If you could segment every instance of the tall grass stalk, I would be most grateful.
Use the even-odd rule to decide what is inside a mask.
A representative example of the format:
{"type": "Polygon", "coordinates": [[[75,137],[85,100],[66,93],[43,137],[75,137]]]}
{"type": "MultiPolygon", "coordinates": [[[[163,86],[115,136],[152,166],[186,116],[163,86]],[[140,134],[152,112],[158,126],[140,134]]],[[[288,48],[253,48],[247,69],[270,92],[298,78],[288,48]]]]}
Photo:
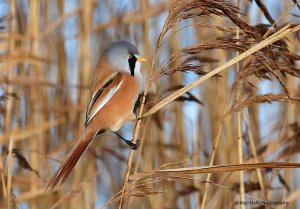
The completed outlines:
{"type": "Polygon", "coordinates": [[[289,208],[296,208],[299,204],[299,139],[300,135],[299,52],[299,6],[295,0],[271,0],[276,9],[268,1],[230,0],[177,0],[155,1],[141,0],[123,1],[117,4],[108,0],[68,1],[11,1],[0,2],[0,125],[0,208],[178,208],[248,208],[244,205],[235,205],[235,200],[271,201],[289,201],[289,208]],[[108,132],[97,138],[83,156],[64,184],[49,193],[44,192],[45,186],[76,141],[84,128],[83,121],[90,94],[89,89],[90,81],[100,55],[108,44],[118,38],[129,40],[138,46],[141,55],[149,61],[141,67],[145,80],[144,97],[135,122],[126,124],[120,131],[121,136],[140,142],[138,151],[129,150],[127,146],[113,134],[108,132]]]}

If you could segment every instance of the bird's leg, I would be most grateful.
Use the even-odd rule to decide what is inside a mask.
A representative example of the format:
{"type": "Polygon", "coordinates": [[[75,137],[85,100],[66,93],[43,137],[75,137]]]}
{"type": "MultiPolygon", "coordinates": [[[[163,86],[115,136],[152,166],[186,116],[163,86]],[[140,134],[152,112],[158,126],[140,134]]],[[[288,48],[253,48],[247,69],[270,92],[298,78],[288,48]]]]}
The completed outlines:
{"type": "Polygon", "coordinates": [[[139,144],[137,140],[137,143],[133,143],[132,141],[128,140],[127,140],[118,133],[116,132],[112,132],[115,134],[130,146],[131,149],[136,150],[137,149],[139,144]]]}
{"type": "Polygon", "coordinates": [[[137,112],[137,110],[140,106],[142,102],[143,97],[146,97],[147,100],[147,96],[143,93],[145,92],[141,93],[140,93],[136,102],[134,106],[134,108],[133,113],[136,114],[137,112]]]}

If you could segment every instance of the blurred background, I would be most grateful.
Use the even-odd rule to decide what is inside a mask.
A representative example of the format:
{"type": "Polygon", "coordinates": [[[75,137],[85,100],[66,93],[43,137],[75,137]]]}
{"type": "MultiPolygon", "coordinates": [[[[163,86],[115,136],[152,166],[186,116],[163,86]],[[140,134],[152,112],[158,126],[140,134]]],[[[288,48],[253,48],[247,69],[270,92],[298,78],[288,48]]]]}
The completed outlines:
{"type": "MultiPolygon", "coordinates": [[[[89,83],[101,52],[112,42],[119,39],[124,39],[134,43],[148,62],[141,67],[146,82],[148,78],[145,112],[166,96],[185,86],[236,56],[288,24],[299,24],[300,9],[295,0],[231,0],[226,1],[158,0],[55,0],[39,0],[35,1],[17,0],[0,0],[0,153],[0,208],[118,208],[120,198],[124,199],[121,208],[162,208],[166,209],[185,208],[241,208],[233,203],[243,196],[247,200],[289,201],[289,208],[300,208],[300,169],[258,169],[242,173],[236,172],[223,172],[210,175],[185,173],[166,176],[155,176],[135,181],[137,174],[161,168],[183,168],[200,166],[266,162],[299,162],[300,141],[299,40],[299,34],[295,33],[233,66],[184,94],[153,115],[141,120],[141,127],[139,131],[140,147],[135,153],[130,171],[129,186],[125,193],[121,193],[130,148],[112,133],[106,133],[93,142],[65,183],[50,193],[44,193],[45,186],[76,141],[83,129],[86,108],[89,98],[89,83]],[[240,188],[243,181],[244,195],[240,188]]],[[[128,123],[119,131],[128,140],[133,137],[135,123],[128,123]]],[[[275,206],[246,205],[247,208],[275,208],[275,206]]]]}

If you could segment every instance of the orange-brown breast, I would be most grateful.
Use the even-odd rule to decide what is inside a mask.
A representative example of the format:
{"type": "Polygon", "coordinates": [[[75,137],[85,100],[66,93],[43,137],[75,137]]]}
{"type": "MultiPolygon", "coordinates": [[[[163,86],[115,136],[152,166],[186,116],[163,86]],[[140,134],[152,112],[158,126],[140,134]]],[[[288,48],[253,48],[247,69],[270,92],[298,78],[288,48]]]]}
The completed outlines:
{"type": "MultiPolygon", "coordinates": [[[[108,102],[103,106],[90,122],[89,126],[94,126],[94,128],[105,129],[111,129],[114,131],[116,124],[119,126],[123,124],[128,116],[128,115],[133,113],[134,105],[137,100],[142,88],[136,78],[127,73],[120,73],[120,76],[117,76],[112,83],[107,86],[103,91],[99,97],[100,102],[109,90],[111,86],[116,86],[118,82],[122,82],[121,86],[108,102]]],[[[108,66],[104,60],[100,62],[94,74],[93,81],[91,87],[91,92],[97,91],[107,80],[115,71],[108,66]]]]}

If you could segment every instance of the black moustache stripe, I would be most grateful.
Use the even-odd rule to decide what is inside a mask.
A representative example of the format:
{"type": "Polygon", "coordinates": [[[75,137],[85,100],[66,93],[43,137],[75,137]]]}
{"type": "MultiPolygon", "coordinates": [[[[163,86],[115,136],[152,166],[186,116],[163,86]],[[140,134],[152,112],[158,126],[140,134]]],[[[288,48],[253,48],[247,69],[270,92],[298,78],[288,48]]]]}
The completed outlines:
{"type": "Polygon", "coordinates": [[[137,59],[133,54],[131,57],[131,58],[128,59],[129,66],[131,74],[131,76],[134,76],[134,71],[137,59]]]}

